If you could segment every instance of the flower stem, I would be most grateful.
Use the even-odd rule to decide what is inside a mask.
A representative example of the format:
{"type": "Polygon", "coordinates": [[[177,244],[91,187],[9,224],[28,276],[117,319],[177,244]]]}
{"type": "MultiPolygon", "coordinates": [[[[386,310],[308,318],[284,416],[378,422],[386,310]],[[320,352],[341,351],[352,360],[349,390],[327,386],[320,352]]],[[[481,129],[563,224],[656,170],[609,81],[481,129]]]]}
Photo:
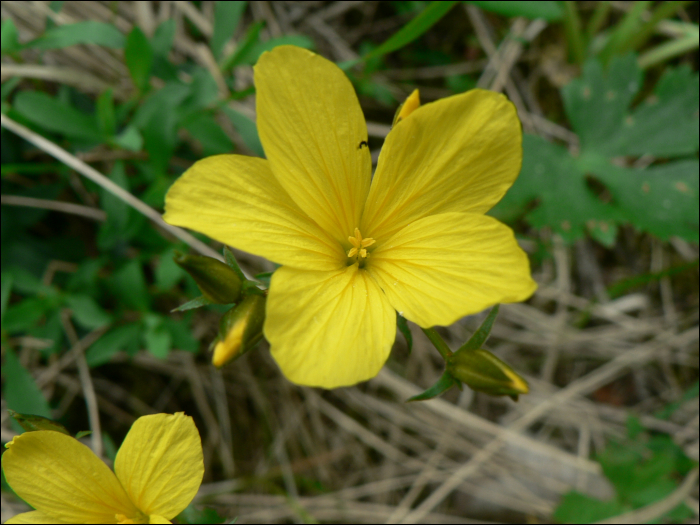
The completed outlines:
{"type": "Polygon", "coordinates": [[[445,360],[452,355],[452,352],[444,341],[434,328],[421,328],[422,330],[438,351],[445,360]]]}

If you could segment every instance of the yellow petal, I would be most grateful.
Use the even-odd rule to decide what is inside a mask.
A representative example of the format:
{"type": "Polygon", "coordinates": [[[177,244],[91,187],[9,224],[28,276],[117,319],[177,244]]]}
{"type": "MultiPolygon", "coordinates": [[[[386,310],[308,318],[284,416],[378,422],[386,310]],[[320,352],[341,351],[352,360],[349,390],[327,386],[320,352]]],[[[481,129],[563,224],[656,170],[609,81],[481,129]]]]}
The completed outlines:
{"type": "Polygon", "coordinates": [[[200,486],[204,471],[201,439],[192,418],[181,413],[171,414],[158,414],[140,417],[133,425],[118,452],[115,462],[115,473],[133,501],[144,514],[151,516],[155,515],[171,519],[182,511],[191,502],[200,486]]]}
{"type": "Polygon", "coordinates": [[[363,114],[351,83],[346,76],[335,64],[307,50],[292,46],[279,46],[261,56],[255,68],[257,123],[261,141],[275,176],[299,207],[338,241],[344,242],[358,224],[369,187],[371,172],[371,158],[368,147],[361,147],[361,143],[367,140],[367,130],[363,114]]]}
{"type": "Polygon", "coordinates": [[[51,524],[49,525],[68,524],[72,522],[59,520],[50,515],[40,511],[31,511],[18,514],[7,520],[4,524],[51,524]]]}
{"type": "Polygon", "coordinates": [[[277,263],[312,269],[338,268],[340,263],[345,261],[345,254],[340,244],[332,239],[301,211],[273,176],[267,160],[236,155],[218,155],[198,161],[180,177],[170,189],[166,197],[164,220],[170,224],[186,227],[205,234],[212,238],[247,252],[262,256],[277,263]]]}
{"type": "Polygon", "coordinates": [[[149,524],[167,524],[172,523],[171,521],[161,516],[155,515],[151,515],[149,520],[149,524]]]}
{"type": "Polygon", "coordinates": [[[465,315],[476,313],[495,304],[522,301],[530,297],[537,285],[531,278],[528,257],[518,246],[511,229],[491,217],[475,214],[454,212],[427,217],[408,226],[374,251],[367,266],[368,270],[385,292],[394,308],[405,317],[420,326],[449,325],[465,315]]]}
{"type": "Polygon", "coordinates": [[[391,130],[381,152],[360,228],[363,234],[378,239],[386,239],[410,223],[435,213],[464,212],[484,213],[499,201],[518,175],[522,162],[521,129],[514,106],[501,94],[478,89],[420,106],[391,130]]]}
{"type": "Polygon", "coordinates": [[[34,508],[58,520],[70,523],[116,523],[115,518],[117,514],[138,518],[138,511],[131,502],[112,471],[87,447],[72,437],[55,431],[34,431],[15,437],[2,457],[2,465],[7,481],[16,493],[34,508]]]}
{"type": "Polygon", "coordinates": [[[286,377],[295,384],[333,388],[352,385],[376,376],[388,357],[396,334],[396,315],[385,296],[364,270],[359,270],[356,264],[336,272],[319,272],[303,271],[285,267],[279,268],[272,276],[264,333],[271,345],[271,353],[286,377]]]}

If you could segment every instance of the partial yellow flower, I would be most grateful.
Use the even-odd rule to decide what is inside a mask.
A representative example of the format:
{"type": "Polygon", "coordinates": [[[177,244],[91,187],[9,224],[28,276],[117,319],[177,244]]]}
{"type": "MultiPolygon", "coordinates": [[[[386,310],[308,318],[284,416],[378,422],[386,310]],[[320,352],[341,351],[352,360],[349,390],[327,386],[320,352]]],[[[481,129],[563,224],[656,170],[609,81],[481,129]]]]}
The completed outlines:
{"type": "Polygon", "coordinates": [[[387,359],[396,336],[396,312],[422,327],[447,324],[496,304],[526,300],[536,289],[525,253],[518,246],[510,228],[483,214],[499,201],[518,175],[522,157],[520,124],[513,106],[503,95],[483,90],[474,90],[421,106],[417,92],[409,97],[382,149],[373,178],[365,120],[351,83],[337,65],[309,51],[291,46],[282,46],[262,55],[255,68],[258,130],[268,160],[235,155],[214,156],[195,163],[172,187],[167,195],[165,221],[207,234],[217,240],[284,265],[272,275],[264,330],[272,355],[288,379],[299,384],[329,388],[350,385],[374,377],[387,359]]]}
{"type": "Polygon", "coordinates": [[[5,445],[8,450],[2,455],[2,467],[7,481],[14,491],[37,510],[17,515],[5,523],[166,523],[186,508],[194,497],[201,483],[204,471],[201,439],[192,418],[181,413],[143,416],[134,423],[117,454],[113,472],[87,447],[72,437],[55,431],[24,432],[5,445]]]}

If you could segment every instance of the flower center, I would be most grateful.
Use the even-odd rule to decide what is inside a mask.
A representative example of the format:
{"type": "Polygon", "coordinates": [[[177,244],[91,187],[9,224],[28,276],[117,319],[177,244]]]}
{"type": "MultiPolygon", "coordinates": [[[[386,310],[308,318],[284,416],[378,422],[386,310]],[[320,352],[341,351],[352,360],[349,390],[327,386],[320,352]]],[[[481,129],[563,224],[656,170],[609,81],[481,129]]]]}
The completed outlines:
{"type": "Polygon", "coordinates": [[[370,246],[376,242],[373,238],[363,238],[358,228],[355,228],[353,236],[348,237],[349,242],[354,246],[347,253],[348,258],[355,258],[361,265],[364,263],[364,259],[368,258],[370,255],[367,251],[366,247],[370,246]]]}

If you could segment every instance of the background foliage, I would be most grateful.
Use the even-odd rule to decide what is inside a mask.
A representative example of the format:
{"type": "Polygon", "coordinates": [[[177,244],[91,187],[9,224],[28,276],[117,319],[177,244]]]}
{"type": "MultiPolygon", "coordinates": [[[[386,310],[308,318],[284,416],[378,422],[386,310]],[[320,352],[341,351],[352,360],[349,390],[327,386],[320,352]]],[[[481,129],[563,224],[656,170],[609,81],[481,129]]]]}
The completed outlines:
{"type": "MultiPolygon", "coordinates": [[[[184,411],[195,417],[205,446],[206,484],[182,521],[206,522],[217,516],[257,521],[458,521],[462,519],[592,521],[631,512],[645,521],[697,521],[698,397],[698,6],[689,2],[120,2],[2,3],[2,408],[59,419],[71,431],[92,429],[92,444],[111,458],[132,421],[145,413],[184,411]],[[514,187],[491,213],[512,226],[529,254],[540,290],[528,304],[503,306],[488,345],[528,378],[533,391],[518,404],[457,391],[426,404],[403,402],[436,382],[442,363],[418,331],[412,353],[398,341],[386,370],[363,386],[329,393],[286,384],[269,357],[265,344],[221,372],[210,368],[207,350],[222,311],[215,306],[171,314],[171,309],[200,294],[194,283],[172,260],[176,249],[221,253],[221,247],[196,234],[189,239],[165,227],[143,204],[160,212],[169,186],[194,160],[221,152],[265,156],[256,132],[252,66],[263,52],[284,43],[318,51],[344,68],[357,89],[366,116],[374,162],[398,104],[417,86],[424,103],[476,87],[503,91],[517,106],[525,133],[523,169],[514,187]],[[13,122],[49,140],[49,146],[22,139],[13,122]]],[[[482,320],[474,317],[440,332],[457,347],[482,320]]],[[[275,270],[269,262],[237,253],[242,268],[251,274],[275,270]]],[[[19,430],[2,411],[2,442],[19,430]]]]}

